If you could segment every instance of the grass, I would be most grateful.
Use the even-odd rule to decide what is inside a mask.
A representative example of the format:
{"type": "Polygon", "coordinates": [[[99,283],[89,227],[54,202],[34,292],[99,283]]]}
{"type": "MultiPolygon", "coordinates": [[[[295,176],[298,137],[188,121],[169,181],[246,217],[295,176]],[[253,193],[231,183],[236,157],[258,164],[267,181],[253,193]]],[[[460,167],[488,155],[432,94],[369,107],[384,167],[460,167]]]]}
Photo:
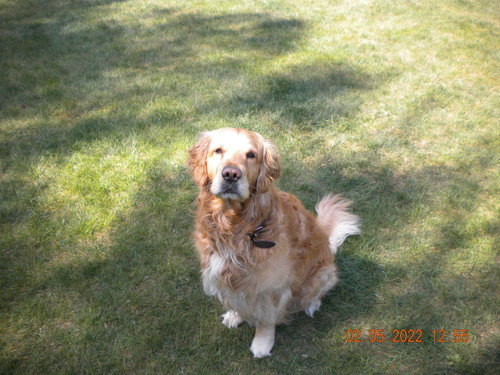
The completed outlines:
{"type": "Polygon", "coordinates": [[[205,374],[248,373],[271,374],[387,374],[495,374],[499,366],[498,285],[499,144],[498,111],[498,3],[494,1],[285,1],[130,1],[0,0],[0,374],[205,374]],[[248,352],[253,329],[226,330],[219,322],[221,308],[201,292],[198,263],[190,238],[195,187],[186,171],[186,152],[200,130],[236,125],[258,131],[275,142],[282,155],[284,173],[279,187],[296,194],[311,210],[322,194],[342,192],[355,201],[355,210],[363,219],[363,236],[348,239],[337,259],[343,281],[328,297],[314,320],[299,313],[289,326],[279,327],[273,357],[255,361],[248,352]],[[346,343],[346,330],[360,328],[365,338],[370,329],[383,329],[389,338],[393,329],[422,329],[423,343],[346,343]],[[469,330],[468,343],[434,342],[432,330],[469,330]]]}

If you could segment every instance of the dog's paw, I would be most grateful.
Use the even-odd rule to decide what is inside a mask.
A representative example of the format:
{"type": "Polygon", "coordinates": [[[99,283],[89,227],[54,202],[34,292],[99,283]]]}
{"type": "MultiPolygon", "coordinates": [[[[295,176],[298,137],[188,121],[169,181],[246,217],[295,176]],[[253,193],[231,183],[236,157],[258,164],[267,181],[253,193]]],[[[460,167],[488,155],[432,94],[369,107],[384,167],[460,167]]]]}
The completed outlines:
{"type": "Polygon", "coordinates": [[[275,337],[275,326],[261,326],[257,325],[256,329],[256,333],[253,339],[250,349],[253,354],[255,358],[261,358],[266,357],[271,355],[271,351],[274,345],[275,337]]]}
{"type": "Polygon", "coordinates": [[[238,313],[232,310],[229,310],[229,311],[222,315],[223,321],[222,319],[222,324],[229,328],[237,328],[244,320],[240,317],[238,313]]]}
{"type": "Polygon", "coordinates": [[[265,339],[259,338],[254,338],[251,345],[250,350],[254,356],[254,358],[263,358],[271,355],[271,351],[274,345],[274,340],[270,340],[266,338],[265,339]]]}
{"type": "Polygon", "coordinates": [[[306,306],[305,311],[305,312],[309,317],[313,318],[315,313],[316,312],[318,311],[321,305],[321,301],[319,300],[314,300],[316,301],[312,301],[306,306]]]}

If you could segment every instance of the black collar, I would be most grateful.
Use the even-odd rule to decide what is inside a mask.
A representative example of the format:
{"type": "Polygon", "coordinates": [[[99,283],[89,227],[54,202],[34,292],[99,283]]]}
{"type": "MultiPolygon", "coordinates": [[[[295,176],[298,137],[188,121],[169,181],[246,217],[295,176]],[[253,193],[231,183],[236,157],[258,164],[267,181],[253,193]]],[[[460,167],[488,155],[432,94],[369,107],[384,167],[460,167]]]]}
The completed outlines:
{"type": "Polygon", "coordinates": [[[248,235],[255,246],[261,248],[271,248],[277,245],[275,244],[277,243],[270,241],[264,241],[257,240],[257,237],[262,233],[263,233],[264,228],[264,224],[262,224],[252,232],[249,232],[248,235]]]}

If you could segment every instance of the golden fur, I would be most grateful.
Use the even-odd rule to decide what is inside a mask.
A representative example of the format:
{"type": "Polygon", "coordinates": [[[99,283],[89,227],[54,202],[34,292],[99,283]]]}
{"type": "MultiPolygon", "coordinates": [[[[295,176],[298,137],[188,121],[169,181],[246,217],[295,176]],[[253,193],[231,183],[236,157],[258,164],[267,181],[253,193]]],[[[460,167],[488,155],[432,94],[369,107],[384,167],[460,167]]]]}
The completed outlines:
{"type": "Polygon", "coordinates": [[[244,321],[256,326],[256,334],[252,342],[251,350],[255,357],[269,356],[274,343],[275,325],[286,322],[289,312],[304,311],[311,317],[319,308],[322,297],[338,282],[334,255],[346,236],[359,233],[359,219],[347,211],[351,203],[336,196],[327,195],[317,206],[318,217],[313,217],[293,195],[279,191],[275,183],[281,172],[279,157],[273,144],[256,133],[241,129],[226,128],[202,134],[190,151],[189,165],[195,181],[200,188],[194,236],[201,263],[203,285],[206,293],[217,297],[229,310],[223,317],[223,323],[232,329],[244,321]],[[260,225],[264,225],[264,231],[258,235],[258,240],[273,241],[276,245],[270,248],[262,248],[255,246],[250,237],[260,225]]]}

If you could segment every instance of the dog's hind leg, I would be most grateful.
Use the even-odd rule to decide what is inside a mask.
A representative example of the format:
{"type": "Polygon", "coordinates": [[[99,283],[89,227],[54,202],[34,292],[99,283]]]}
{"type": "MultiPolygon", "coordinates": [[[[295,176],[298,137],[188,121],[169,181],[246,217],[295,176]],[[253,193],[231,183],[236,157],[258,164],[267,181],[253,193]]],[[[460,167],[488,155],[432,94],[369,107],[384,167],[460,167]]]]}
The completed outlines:
{"type": "Polygon", "coordinates": [[[318,311],[321,305],[321,298],[332,288],[337,284],[338,280],[336,269],[334,265],[329,265],[323,267],[316,272],[316,274],[309,279],[303,290],[305,294],[301,301],[301,305],[307,315],[313,318],[314,313],[318,311]]]}

